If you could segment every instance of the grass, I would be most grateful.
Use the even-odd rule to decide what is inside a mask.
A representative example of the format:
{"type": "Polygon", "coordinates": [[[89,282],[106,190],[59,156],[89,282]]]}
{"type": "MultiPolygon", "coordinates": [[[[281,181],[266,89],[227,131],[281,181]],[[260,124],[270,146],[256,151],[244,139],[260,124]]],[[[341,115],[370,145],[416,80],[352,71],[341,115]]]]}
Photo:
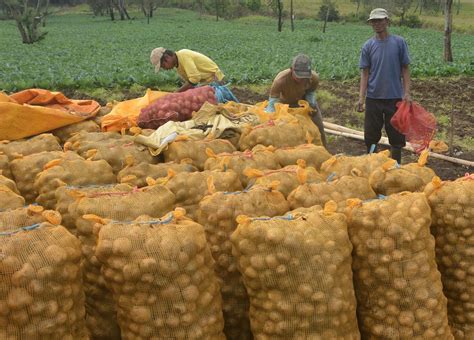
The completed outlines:
{"type": "MultiPolygon", "coordinates": [[[[173,9],[160,9],[149,25],[139,12],[134,14],[135,20],[111,22],[108,17],[94,17],[89,14],[68,14],[52,16],[46,28],[48,34],[44,40],[32,45],[21,44],[18,31],[12,21],[0,21],[0,47],[0,90],[15,91],[32,87],[40,87],[54,90],[73,89],[93,90],[97,88],[116,89],[124,88],[128,89],[134,86],[158,88],[165,90],[176,88],[179,79],[174,71],[155,74],[149,62],[149,51],[158,46],[165,46],[172,49],[190,48],[211,56],[223,70],[229,80],[238,85],[268,84],[278,71],[289,66],[291,58],[298,53],[306,53],[311,56],[321,79],[351,79],[359,76],[358,59],[361,46],[372,34],[370,27],[346,23],[330,25],[326,34],[320,32],[320,23],[313,20],[299,20],[295,32],[277,32],[274,18],[253,16],[231,21],[215,21],[212,17],[200,16],[195,12],[173,9]]],[[[412,60],[412,73],[414,77],[446,76],[455,75],[474,75],[474,50],[474,35],[453,34],[454,64],[445,64],[442,60],[443,33],[432,30],[425,30],[394,27],[391,32],[404,36],[409,44],[412,60]]]]}

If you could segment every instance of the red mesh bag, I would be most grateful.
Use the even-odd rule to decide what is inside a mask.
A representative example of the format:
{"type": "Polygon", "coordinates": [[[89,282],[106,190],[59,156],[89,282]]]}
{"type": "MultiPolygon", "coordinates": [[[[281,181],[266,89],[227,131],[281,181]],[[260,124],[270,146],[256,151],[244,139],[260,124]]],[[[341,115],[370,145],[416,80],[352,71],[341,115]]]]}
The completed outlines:
{"type": "Polygon", "coordinates": [[[405,135],[407,140],[412,144],[416,152],[419,153],[428,147],[436,131],[436,119],[434,115],[426,110],[421,106],[413,101],[410,105],[407,101],[402,101],[397,104],[398,109],[392,118],[391,121],[392,126],[401,133],[405,135]]]}
{"type": "Polygon", "coordinates": [[[205,102],[217,104],[214,89],[210,86],[202,86],[183,92],[169,94],[160,98],[141,110],[138,119],[138,126],[142,128],[156,129],[162,125],[169,121],[183,121],[191,119],[193,111],[198,111],[205,102]]]}

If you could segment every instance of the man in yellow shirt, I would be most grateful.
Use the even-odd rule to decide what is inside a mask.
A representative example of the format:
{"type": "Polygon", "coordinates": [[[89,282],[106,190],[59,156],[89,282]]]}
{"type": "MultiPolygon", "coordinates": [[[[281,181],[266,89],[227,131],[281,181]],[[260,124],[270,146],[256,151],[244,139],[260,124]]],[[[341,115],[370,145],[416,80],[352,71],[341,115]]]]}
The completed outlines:
{"type": "Polygon", "coordinates": [[[322,144],[326,147],[326,141],[323,124],[322,116],[316,100],[316,91],[319,82],[318,75],[311,69],[311,61],[309,57],[303,54],[298,54],[293,60],[291,68],[282,71],[275,77],[270,91],[269,102],[265,110],[266,112],[271,113],[275,111],[275,103],[289,104],[291,108],[298,106],[298,100],[306,100],[313,110],[310,114],[313,121],[320,131],[322,144]]]}
{"type": "Polygon", "coordinates": [[[159,72],[160,68],[167,70],[176,68],[179,76],[183,79],[184,83],[176,92],[183,92],[196,86],[199,84],[208,84],[214,82],[216,82],[222,85],[223,81],[224,75],[215,62],[208,57],[200,53],[187,49],[183,49],[176,52],[162,47],[154,49],[151,53],[150,60],[155,67],[155,72],[159,72]]]}

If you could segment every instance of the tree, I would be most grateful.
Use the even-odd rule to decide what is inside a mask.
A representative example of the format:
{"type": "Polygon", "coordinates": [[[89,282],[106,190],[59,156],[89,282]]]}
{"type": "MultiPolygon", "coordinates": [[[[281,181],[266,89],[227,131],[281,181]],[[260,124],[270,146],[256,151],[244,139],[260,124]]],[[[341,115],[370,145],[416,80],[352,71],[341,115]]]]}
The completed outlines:
{"type": "Polygon", "coordinates": [[[283,21],[284,12],[283,11],[283,0],[270,0],[268,3],[273,12],[277,15],[278,19],[277,29],[279,33],[280,32],[282,31],[283,21]]]}
{"type": "Polygon", "coordinates": [[[340,15],[338,10],[335,4],[330,0],[323,0],[322,4],[319,9],[318,18],[323,21],[327,21],[331,22],[333,21],[337,21],[340,19],[340,15]]]}
{"type": "Polygon", "coordinates": [[[452,22],[452,8],[453,0],[446,0],[445,7],[445,26],[444,49],[444,60],[447,62],[453,62],[453,58],[451,46],[451,42],[452,22]]]}
{"type": "Polygon", "coordinates": [[[394,6],[393,10],[396,15],[400,17],[400,21],[399,24],[400,26],[404,25],[405,21],[405,16],[412,4],[412,0],[395,0],[394,2],[394,6]]]}
{"type": "Polygon", "coordinates": [[[41,32],[40,28],[42,25],[48,14],[49,0],[0,0],[0,6],[3,10],[8,18],[15,20],[16,24],[21,36],[23,43],[31,44],[44,38],[47,32],[41,32]]]}
{"type": "Polygon", "coordinates": [[[140,4],[142,11],[147,19],[147,23],[149,24],[150,20],[153,16],[154,11],[158,8],[159,4],[159,1],[157,0],[140,0],[140,4]]]}

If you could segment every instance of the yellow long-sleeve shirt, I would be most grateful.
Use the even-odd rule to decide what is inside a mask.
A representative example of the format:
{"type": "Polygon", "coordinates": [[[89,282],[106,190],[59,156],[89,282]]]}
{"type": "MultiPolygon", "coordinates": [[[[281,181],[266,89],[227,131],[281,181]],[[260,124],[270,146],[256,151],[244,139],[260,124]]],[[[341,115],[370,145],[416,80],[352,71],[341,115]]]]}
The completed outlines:
{"type": "Polygon", "coordinates": [[[176,52],[178,61],[177,72],[182,79],[193,84],[204,83],[209,83],[213,81],[221,81],[224,77],[224,75],[215,62],[208,57],[200,53],[187,49],[183,49],[176,52]]]}

